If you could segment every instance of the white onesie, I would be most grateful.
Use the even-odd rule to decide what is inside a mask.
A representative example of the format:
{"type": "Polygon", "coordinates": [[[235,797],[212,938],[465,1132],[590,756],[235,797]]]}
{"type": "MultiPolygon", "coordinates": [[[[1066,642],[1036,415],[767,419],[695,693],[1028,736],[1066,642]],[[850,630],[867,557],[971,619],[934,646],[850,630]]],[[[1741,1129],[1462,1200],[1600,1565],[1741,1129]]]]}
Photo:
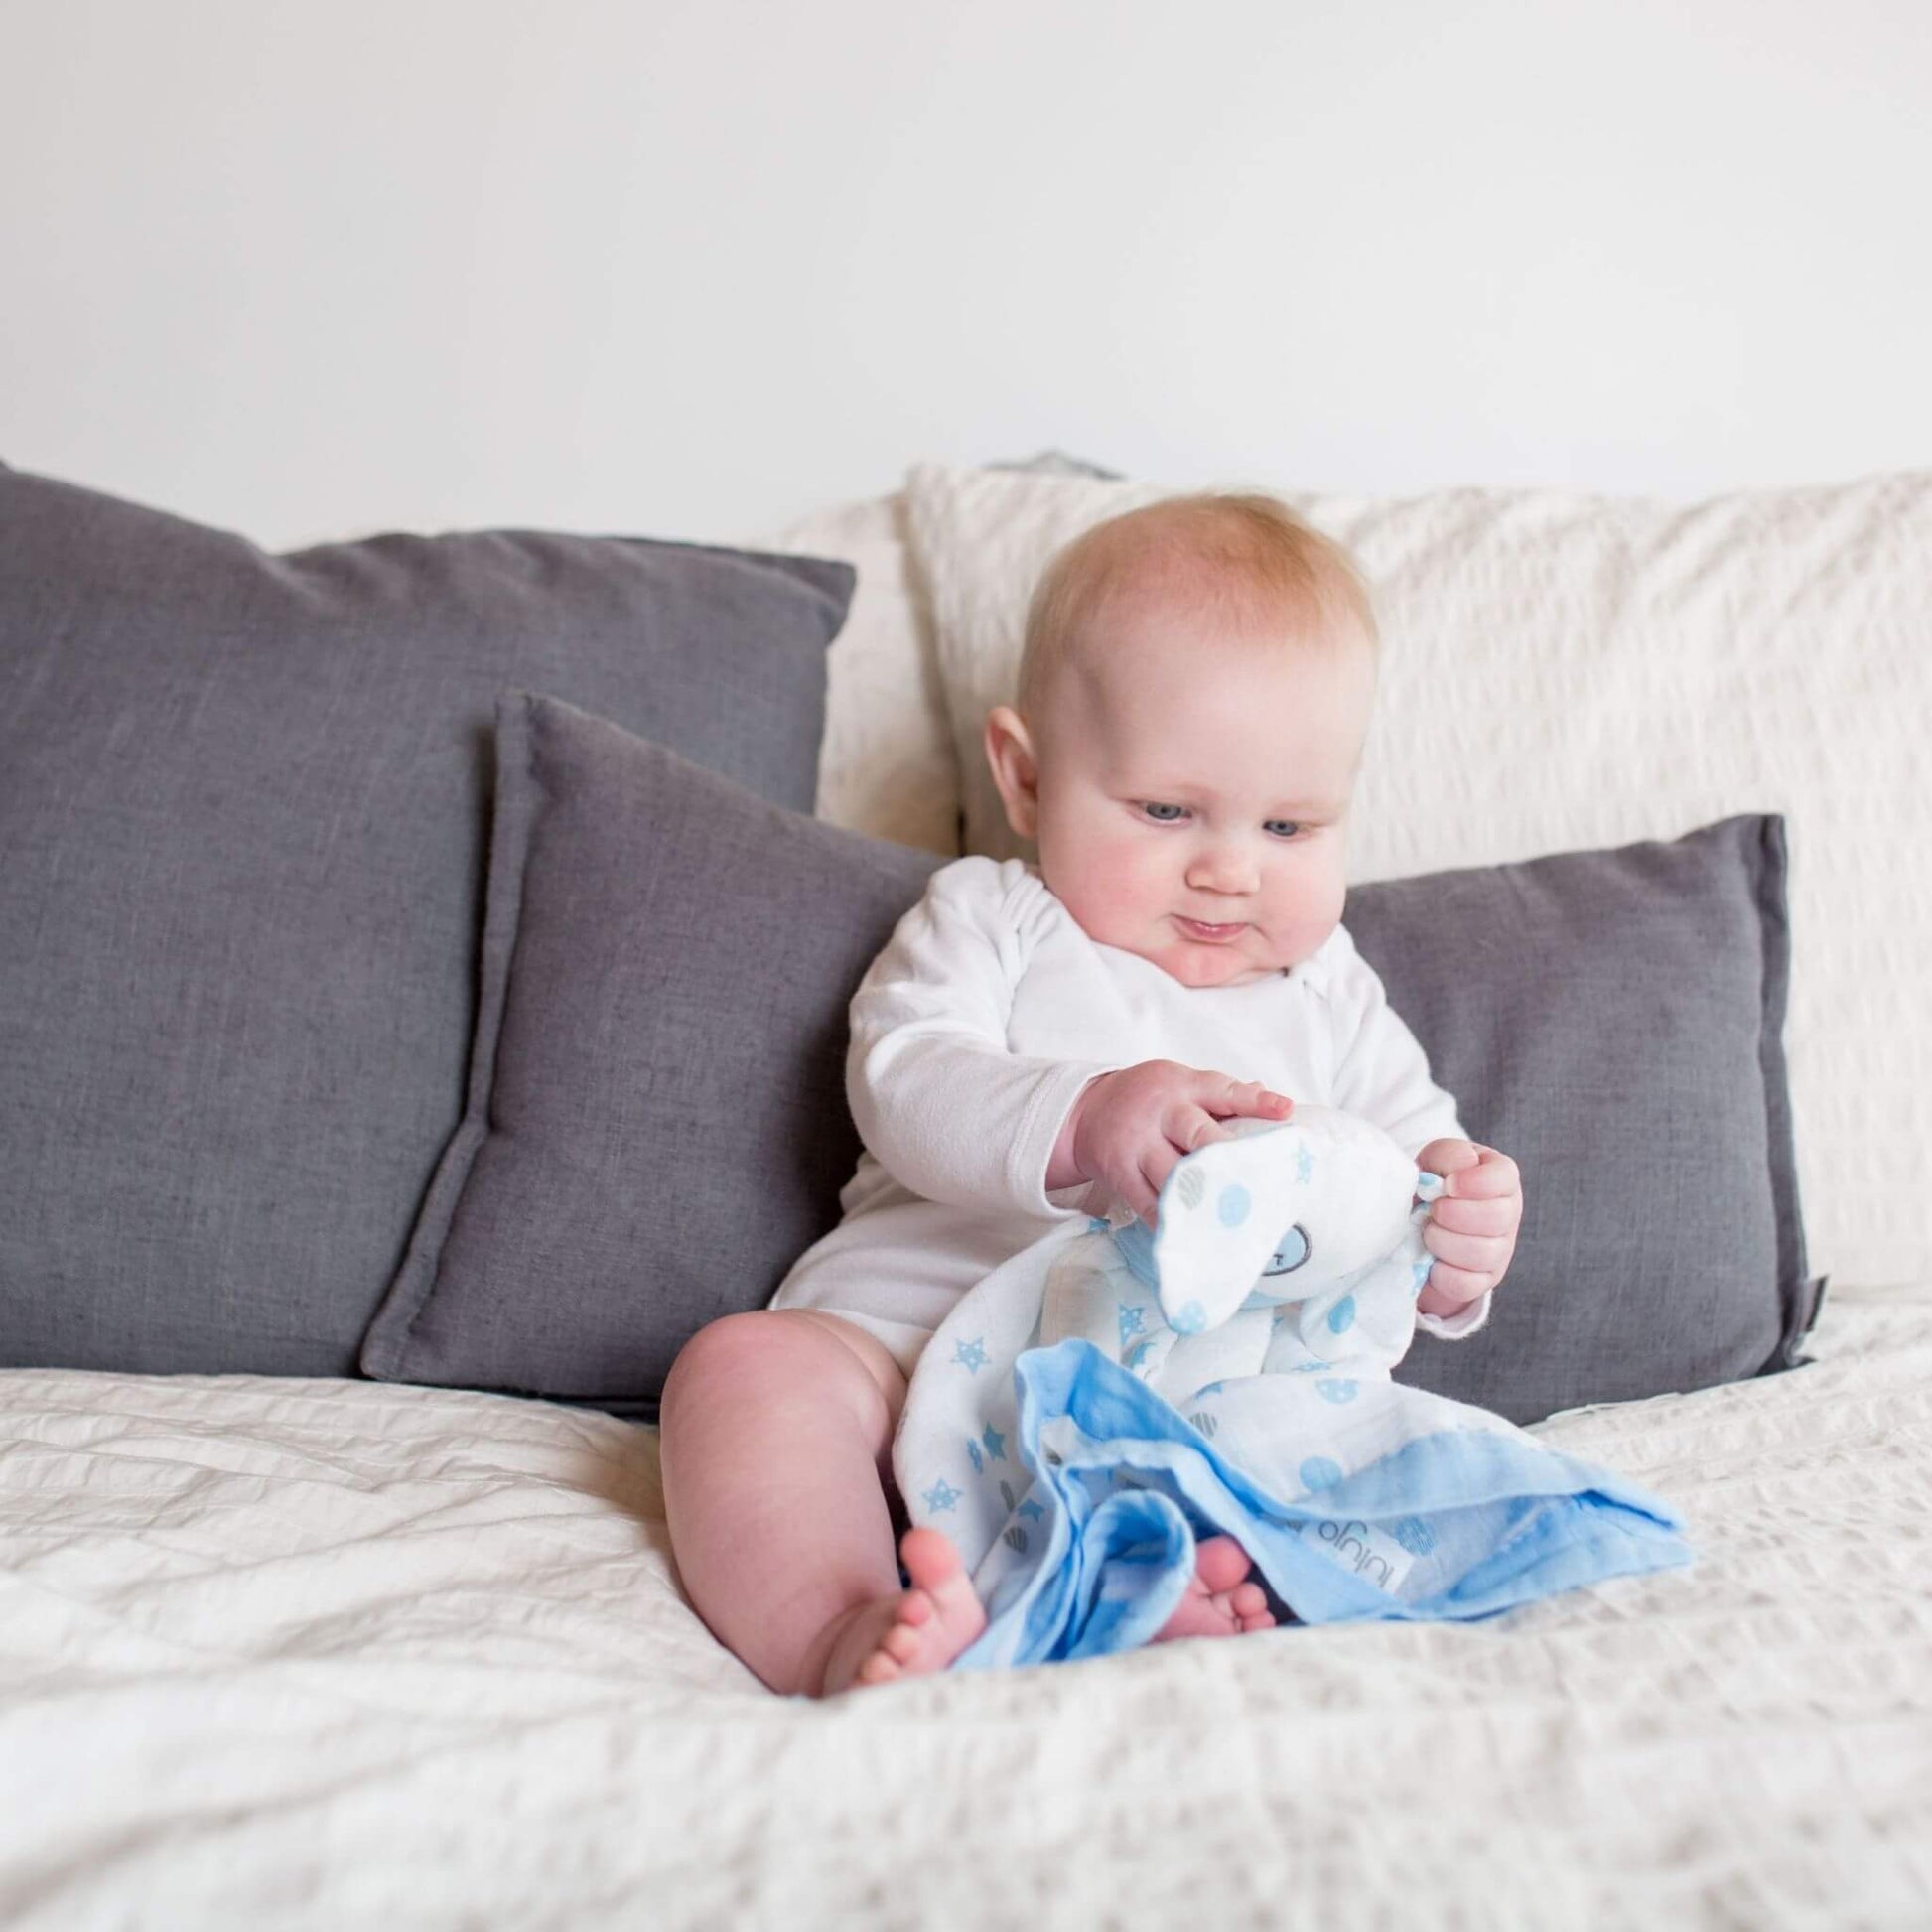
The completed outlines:
{"type": "MultiPolygon", "coordinates": [[[[843,1220],[795,1263],[769,1305],[832,1311],[882,1340],[909,1375],[925,1342],[962,1293],[1071,1215],[1108,1210],[1098,1185],[1044,1191],[1046,1170],[1072,1101],[1094,1075],[1151,1059],[1168,1059],[1261,1083],[1296,1100],[1346,1109],[1380,1126],[1411,1156],[1434,1138],[1462,1135],[1452,1099],[1430,1080],[1425,1053],[1341,926],[1308,962],[1241,986],[1191,990],[1143,957],[1092,940],[1024,861],[968,857],[942,867],[870,968],[852,1002],[846,1090],[866,1151],[840,1197],[843,1220]]],[[[1487,1296],[1452,1317],[1418,1316],[1419,1327],[1457,1338],[1483,1325],[1487,1296]]]]}

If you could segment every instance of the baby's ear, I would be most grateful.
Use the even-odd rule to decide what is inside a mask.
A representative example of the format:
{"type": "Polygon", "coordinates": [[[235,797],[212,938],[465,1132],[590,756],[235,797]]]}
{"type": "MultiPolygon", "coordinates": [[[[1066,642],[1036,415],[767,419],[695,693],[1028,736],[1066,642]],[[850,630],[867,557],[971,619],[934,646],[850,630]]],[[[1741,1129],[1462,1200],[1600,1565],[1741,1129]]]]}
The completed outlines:
{"type": "Polygon", "coordinates": [[[1024,720],[1010,707],[998,706],[988,715],[984,735],[985,752],[1011,827],[1017,837],[1034,838],[1037,820],[1037,761],[1032,739],[1024,720]]]}

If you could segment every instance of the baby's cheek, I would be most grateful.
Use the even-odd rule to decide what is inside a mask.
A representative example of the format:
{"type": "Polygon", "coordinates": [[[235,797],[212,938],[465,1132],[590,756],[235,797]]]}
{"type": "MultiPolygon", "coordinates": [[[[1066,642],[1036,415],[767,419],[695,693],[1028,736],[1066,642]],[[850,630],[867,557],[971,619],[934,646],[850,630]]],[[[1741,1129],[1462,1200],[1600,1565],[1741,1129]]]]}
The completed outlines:
{"type": "Polygon", "coordinates": [[[1056,862],[1049,867],[1046,853],[1042,849],[1042,867],[1049,885],[1089,934],[1106,941],[1111,934],[1133,926],[1145,915],[1156,895],[1140,840],[1112,840],[1090,836],[1052,856],[1056,862]]]}
{"type": "Polygon", "coordinates": [[[1345,901],[1346,884],[1340,865],[1324,859],[1311,864],[1302,874],[1282,882],[1282,925],[1292,933],[1297,957],[1307,957],[1321,946],[1340,922],[1345,901]]]}

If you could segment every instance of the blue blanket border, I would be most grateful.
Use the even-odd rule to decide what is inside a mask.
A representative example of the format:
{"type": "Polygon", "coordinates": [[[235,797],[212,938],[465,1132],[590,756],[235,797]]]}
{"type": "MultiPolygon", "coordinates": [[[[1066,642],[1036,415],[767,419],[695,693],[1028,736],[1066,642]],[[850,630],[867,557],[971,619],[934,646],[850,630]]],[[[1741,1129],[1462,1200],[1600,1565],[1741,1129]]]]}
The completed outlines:
{"type": "Polygon", "coordinates": [[[1478,1427],[1437,1431],[1322,1488],[1285,1500],[1227,1459],[1162,1397],[1083,1340],[1024,1352],[1016,1364],[1021,1458],[1036,1478],[1030,1498],[1045,1507],[1029,1536],[1030,1563],[1006,1577],[989,1605],[989,1626],[953,1667],[975,1669],[1110,1654],[1145,1643],[1165,1624],[1192,1580],[1196,1537],[1222,1532],[1237,1537],[1276,1595],[1303,1621],[1476,1619],[1590,1582],[1689,1564],[1693,1558],[1676,1511],[1638,1486],[1517,1434],[1478,1427]],[[1445,1587],[1408,1601],[1351,1571],[1302,1533],[1310,1526],[1365,1526],[1426,1547],[1436,1541],[1430,1519],[1466,1521],[1474,1509],[1494,1512],[1490,1548],[1445,1587]],[[1061,1417],[1073,1425],[1043,1450],[1040,1433],[1061,1417]]]}

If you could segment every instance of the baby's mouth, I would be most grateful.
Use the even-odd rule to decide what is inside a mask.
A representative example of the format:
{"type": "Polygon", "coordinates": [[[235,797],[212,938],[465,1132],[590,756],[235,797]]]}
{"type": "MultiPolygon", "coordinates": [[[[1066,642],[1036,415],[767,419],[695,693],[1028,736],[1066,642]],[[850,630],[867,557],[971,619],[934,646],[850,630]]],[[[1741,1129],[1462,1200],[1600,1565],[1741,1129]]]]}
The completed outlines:
{"type": "Polygon", "coordinates": [[[1186,936],[1205,943],[1216,943],[1228,941],[1245,929],[1246,922],[1210,923],[1174,914],[1177,924],[1186,936]]]}

